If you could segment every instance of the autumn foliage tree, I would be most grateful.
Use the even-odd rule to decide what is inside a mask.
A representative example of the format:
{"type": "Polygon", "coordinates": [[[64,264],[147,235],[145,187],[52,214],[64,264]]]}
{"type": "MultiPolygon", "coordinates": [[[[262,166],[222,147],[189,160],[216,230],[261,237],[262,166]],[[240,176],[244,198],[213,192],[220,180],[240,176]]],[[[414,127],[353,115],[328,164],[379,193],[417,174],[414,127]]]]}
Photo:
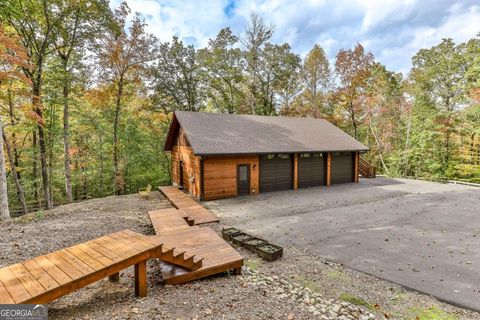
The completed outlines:
{"type": "Polygon", "coordinates": [[[349,121],[353,129],[353,136],[358,139],[359,135],[358,128],[363,116],[367,100],[368,83],[371,76],[374,59],[373,55],[365,50],[361,44],[357,44],[354,49],[341,49],[336,57],[335,70],[339,78],[340,84],[337,93],[338,103],[348,115],[349,121]]]}
{"type": "MultiPolygon", "coordinates": [[[[31,68],[26,50],[20,43],[18,37],[12,36],[8,36],[5,32],[4,27],[0,24],[0,87],[3,90],[4,85],[16,81],[20,81],[24,83],[28,83],[29,79],[23,75],[22,69],[27,70],[31,68]]],[[[27,209],[22,187],[19,181],[18,175],[9,143],[5,132],[1,112],[0,114],[0,130],[2,137],[0,140],[0,220],[10,218],[8,198],[6,170],[4,149],[6,150],[22,207],[26,214],[27,209]]]]}
{"type": "Polygon", "coordinates": [[[135,88],[134,84],[138,84],[147,73],[148,62],[154,59],[155,45],[155,38],[151,35],[145,32],[145,23],[140,16],[136,15],[127,30],[127,17],[130,12],[127,4],[124,1],[115,11],[114,18],[117,28],[111,28],[99,41],[97,48],[99,60],[99,64],[102,68],[101,80],[105,83],[113,86],[115,91],[113,129],[113,144],[114,190],[115,194],[123,194],[125,188],[120,156],[120,144],[119,140],[120,132],[120,119],[125,96],[130,94],[135,88]]]}

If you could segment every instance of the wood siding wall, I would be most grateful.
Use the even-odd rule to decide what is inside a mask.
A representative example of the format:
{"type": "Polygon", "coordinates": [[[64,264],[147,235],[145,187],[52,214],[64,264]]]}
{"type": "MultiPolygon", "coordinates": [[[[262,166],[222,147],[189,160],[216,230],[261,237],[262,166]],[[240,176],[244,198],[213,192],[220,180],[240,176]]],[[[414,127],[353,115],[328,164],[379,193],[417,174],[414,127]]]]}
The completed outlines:
{"type": "Polygon", "coordinates": [[[259,156],[235,156],[233,157],[208,157],[203,160],[204,190],[204,200],[211,200],[223,198],[233,197],[237,196],[237,165],[242,164],[250,164],[250,194],[257,194],[259,191],[259,156]]]}
{"type": "Polygon", "coordinates": [[[189,145],[189,144],[183,132],[181,128],[172,148],[171,155],[172,182],[178,185],[182,185],[192,194],[196,197],[200,197],[201,193],[200,184],[201,184],[200,161],[200,157],[194,155],[193,149],[189,145]],[[180,164],[181,160],[183,165],[183,182],[180,181],[180,164]]]}

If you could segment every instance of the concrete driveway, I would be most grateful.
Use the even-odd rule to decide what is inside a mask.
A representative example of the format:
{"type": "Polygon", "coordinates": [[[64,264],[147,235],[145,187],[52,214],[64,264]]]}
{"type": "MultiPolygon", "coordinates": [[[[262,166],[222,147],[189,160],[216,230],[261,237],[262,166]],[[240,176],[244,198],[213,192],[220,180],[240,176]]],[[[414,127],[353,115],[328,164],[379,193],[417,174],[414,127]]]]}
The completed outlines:
{"type": "Polygon", "coordinates": [[[480,188],[458,185],[432,183],[414,180],[377,178],[373,179],[361,179],[360,183],[277,192],[206,202],[205,205],[220,216],[224,224],[234,226],[287,247],[306,248],[319,255],[339,262],[347,266],[434,296],[450,303],[480,311],[480,188]]]}

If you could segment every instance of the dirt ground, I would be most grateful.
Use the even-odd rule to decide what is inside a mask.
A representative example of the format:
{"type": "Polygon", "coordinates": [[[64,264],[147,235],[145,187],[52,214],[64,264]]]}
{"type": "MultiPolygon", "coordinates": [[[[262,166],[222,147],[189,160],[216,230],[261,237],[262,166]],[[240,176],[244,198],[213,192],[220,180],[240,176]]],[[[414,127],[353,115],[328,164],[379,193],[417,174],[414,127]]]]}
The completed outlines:
{"type": "MultiPolygon", "coordinates": [[[[371,312],[379,319],[431,319],[480,319],[480,314],[448,305],[428,296],[406,290],[399,286],[347,268],[315,256],[309,252],[287,246],[283,258],[275,262],[265,262],[241,248],[237,248],[246,259],[246,269],[242,276],[224,274],[182,285],[164,286],[159,283],[159,271],[154,263],[149,264],[149,296],[141,300],[133,295],[133,267],[121,273],[120,283],[112,283],[102,280],[49,304],[50,319],[291,319],[316,319],[302,303],[278,294],[275,285],[257,283],[258,273],[267,278],[271,277],[303,287],[325,299],[338,301],[338,299],[363,306],[366,313],[371,312]]],[[[38,212],[0,224],[0,268],[7,265],[126,228],[146,234],[151,234],[152,230],[148,221],[147,210],[169,206],[168,202],[155,191],[151,200],[142,200],[136,195],[90,200],[57,208],[49,212],[38,212]]],[[[222,229],[222,222],[210,226],[218,232],[222,229]]]]}

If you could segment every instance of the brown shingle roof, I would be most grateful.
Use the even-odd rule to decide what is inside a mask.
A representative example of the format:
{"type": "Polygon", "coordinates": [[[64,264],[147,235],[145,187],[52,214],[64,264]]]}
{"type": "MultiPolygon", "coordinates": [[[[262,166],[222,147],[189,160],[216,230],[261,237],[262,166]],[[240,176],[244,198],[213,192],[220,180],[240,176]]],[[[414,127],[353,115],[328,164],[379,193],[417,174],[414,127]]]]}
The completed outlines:
{"type": "MultiPolygon", "coordinates": [[[[342,151],[361,151],[368,150],[368,148],[340,129],[324,119],[300,118],[273,116],[241,115],[176,111],[174,119],[174,123],[176,119],[184,131],[193,150],[196,155],[245,154],[256,154],[279,153],[342,151]]],[[[165,150],[171,150],[171,139],[165,144],[165,150]]]]}

